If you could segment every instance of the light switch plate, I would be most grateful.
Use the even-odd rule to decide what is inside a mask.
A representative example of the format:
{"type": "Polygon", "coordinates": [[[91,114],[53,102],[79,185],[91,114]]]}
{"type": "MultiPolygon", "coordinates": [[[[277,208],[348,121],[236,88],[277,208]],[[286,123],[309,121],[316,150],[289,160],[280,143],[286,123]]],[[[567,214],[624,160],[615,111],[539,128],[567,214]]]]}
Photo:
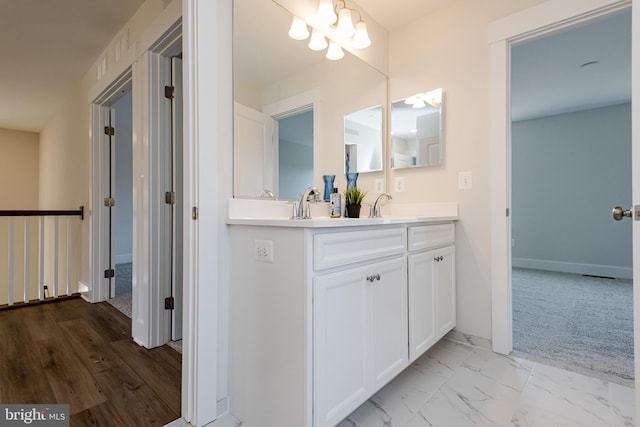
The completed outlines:
{"type": "Polygon", "coordinates": [[[472,172],[470,171],[461,171],[460,173],[459,171],[458,182],[458,188],[462,190],[468,190],[472,189],[472,172]]]}
{"type": "Polygon", "coordinates": [[[376,194],[380,194],[384,192],[384,184],[382,179],[375,179],[374,182],[374,186],[375,192],[376,194]]]}

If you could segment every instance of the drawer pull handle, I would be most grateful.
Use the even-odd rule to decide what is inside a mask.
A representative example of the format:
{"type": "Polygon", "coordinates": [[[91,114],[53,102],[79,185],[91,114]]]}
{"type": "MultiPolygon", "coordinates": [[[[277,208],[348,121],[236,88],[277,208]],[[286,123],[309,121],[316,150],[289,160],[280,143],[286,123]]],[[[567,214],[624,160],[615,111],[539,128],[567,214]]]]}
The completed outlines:
{"type": "Polygon", "coordinates": [[[439,257],[434,257],[434,261],[439,262],[444,260],[444,256],[437,256],[439,257]]]}
{"type": "Polygon", "coordinates": [[[376,275],[370,275],[366,277],[366,280],[372,283],[376,280],[378,280],[379,281],[381,277],[380,276],[379,274],[374,274],[376,275]]]}

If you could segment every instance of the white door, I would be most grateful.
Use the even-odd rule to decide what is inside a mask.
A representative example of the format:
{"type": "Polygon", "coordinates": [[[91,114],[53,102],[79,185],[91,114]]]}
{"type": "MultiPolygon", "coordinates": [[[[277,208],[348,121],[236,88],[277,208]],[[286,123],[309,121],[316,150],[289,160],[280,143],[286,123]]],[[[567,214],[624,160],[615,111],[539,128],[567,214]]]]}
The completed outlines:
{"type": "Polygon", "coordinates": [[[174,300],[174,308],[171,315],[171,340],[176,341],[182,339],[183,310],[183,220],[184,216],[183,165],[183,114],[182,60],[174,56],[171,61],[171,68],[172,84],[174,91],[172,103],[172,186],[175,197],[175,203],[172,218],[172,253],[172,296],[174,300]]]}
{"type": "Polygon", "coordinates": [[[246,196],[252,195],[257,196],[265,189],[271,190],[277,195],[277,184],[274,179],[274,172],[277,161],[275,157],[276,149],[274,137],[275,121],[271,116],[238,103],[234,103],[234,159],[243,159],[234,163],[234,194],[246,196]]]}
{"type": "Polygon", "coordinates": [[[433,251],[410,254],[408,258],[409,312],[409,341],[410,361],[414,361],[437,341],[436,328],[436,306],[436,290],[434,278],[435,261],[433,251]]]}
{"type": "Polygon", "coordinates": [[[455,273],[455,246],[449,246],[432,252],[435,263],[434,281],[436,284],[437,306],[437,327],[438,337],[442,337],[456,326],[456,296],[455,273]]]}
{"type": "Polygon", "coordinates": [[[314,427],[334,426],[338,423],[365,400],[370,389],[370,371],[364,362],[370,355],[370,345],[367,334],[368,310],[370,306],[367,302],[369,282],[365,279],[370,273],[371,267],[362,267],[323,276],[314,280],[313,348],[314,356],[314,427]]]}
{"type": "Polygon", "coordinates": [[[408,311],[407,288],[407,261],[405,256],[400,258],[378,263],[370,268],[372,280],[368,284],[370,299],[369,330],[371,345],[365,360],[370,359],[372,372],[373,390],[379,389],[396,376],[403,369],[408,365],[408,311]]]}

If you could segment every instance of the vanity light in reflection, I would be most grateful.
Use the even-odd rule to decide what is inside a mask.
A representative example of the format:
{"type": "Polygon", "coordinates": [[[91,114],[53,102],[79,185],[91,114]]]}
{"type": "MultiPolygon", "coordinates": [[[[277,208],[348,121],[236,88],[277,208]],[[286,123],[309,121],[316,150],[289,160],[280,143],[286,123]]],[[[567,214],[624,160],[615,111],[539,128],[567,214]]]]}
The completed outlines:
{"type": "Polygon", "coordinates": [[[308,46],[311,50],[319,51],[327,48],[328,44],[324,35],[320,32],[314,29],[311,36],[308,46]]]}
{"type": "Polygon", "coordinates": [[[294,15],[290,29],[288,33],[289,37],[295,40],[305,40],[309,36],[309,32],[306,24],[304,20],[294,15]]]}
{"type": "MultiPolygon", "coordinates": [[[[324,33],[328,32],[330,38],[334,37],[340,40],[340,44],[334,40],[329,43],[326,58],[332,60],[343,58],[342,47],[346,43],[350,43],[350,47],[356,49],[364,49],[372,44],[368,34],[366,22],[362,19],[362,15],[359,10],[347,7],[346,0],[338,0],[334,8],[332,0],[320,0],[317,13],[312,24],[312,34],[308,47],[313,50],[322,50],[328,47],[324,33]],[[355,24],[352,17],[353,12],[359,16],[355,24]]],[[[293,40],[306,40],[309,36],[308,24],[301,17],[293,16],[291,26],[288,34],[293,40]]]]}
{"type": "Polygon", "coordinates": [[[330,41],[328,50],[327,51],[326,58],[330,60],[336,60],[341,59],[344,55],[342,48],[338,43],[334,41],[330,41]]]}
{"type": "Polygon", "coordinates": [[[318,10],[316,14],[316,21],[321,25],[328,26],[334,24],[337,19],[337,16],[334,10],[333,4],[332,0],[319,0],[318,10]]]}

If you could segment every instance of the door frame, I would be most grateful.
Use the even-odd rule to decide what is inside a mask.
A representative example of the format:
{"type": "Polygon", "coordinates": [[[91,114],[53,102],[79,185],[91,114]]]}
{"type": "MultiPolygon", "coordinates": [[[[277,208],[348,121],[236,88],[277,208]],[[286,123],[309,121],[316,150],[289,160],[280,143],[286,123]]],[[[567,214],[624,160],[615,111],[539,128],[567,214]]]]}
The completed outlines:
{"type": "MultiPolygon", "coordinates": [[[[511,206],[511,128],[510,105],[510,49],[512,44],[570,27],[579,23],[627,9],[633,5],[632,37],[637,37],[640,25],[640,0],[551,0],[539,5],[491,23],[489,27],[490,61],[490,91],[491,189],[491,229],[492,325],[492,345],[495,352],[508,354],[513,350],[511,275],[511,219],[508,213],[511,206]]],[[[634,269],[634,329],[636,343],[640,335],[638,317],[639,298],[635,288],[640,284],[638,279],[639,269],[634,269]]],[[[632,105],[640,99],[638,92],[640,78],[633,76],[632,105]]],[[[637,146],[639,137],[638,120],[632,121],[632,147],[637,146]]],[[[634,265],[638,265],[640,258],[636,236],[634,240],[634,265]]],[[[632,67],[638,68],[639,53],[636,47],[632,52],[632,67]]],[[[638,204],[640,188],[634,187],[634,201],[638,204]]],[[[638,368],[639,358],[635,356],[636,372],[640,372],[638,368]]],[[[634,162],[639,154],[633,154],[634,162]]]]}
{"type": "Polygon", "coordinates": [[[104,128],[110,124],[109,118],[112,103],[119,98],[121,93],[131,87],[133,79],[133,71],[130,65],[97,96],[92,99],[91,104],[91,173],[90,204],[91,208],[89,217],[90,225],[90,255],[89,266],[91,285],[83,295],[88,300],[94,303],[108,300],[110,296],[109,279],[105,278],[103,273],[105,268],[111,268],[110,262],[109,243],[111,237],[109,225],[109,215],[104,204],[104,199],[107,194],[111,177],[107,155],[103,146],[105,137],[104,128]]]}

